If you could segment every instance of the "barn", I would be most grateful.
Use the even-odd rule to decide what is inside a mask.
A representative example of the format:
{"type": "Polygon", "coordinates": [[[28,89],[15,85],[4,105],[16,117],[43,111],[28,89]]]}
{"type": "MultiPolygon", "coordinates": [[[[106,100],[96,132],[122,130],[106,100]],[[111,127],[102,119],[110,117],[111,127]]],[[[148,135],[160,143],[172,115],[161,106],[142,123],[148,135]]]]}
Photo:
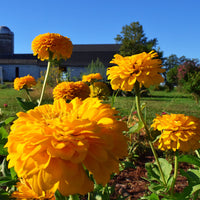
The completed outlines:
{"type": "MultiPolygon", "coordinates": [[[[37,59],[37,57],[32,54],[14,54],[14,34],[8,27],[4,26],[0,26],[0,75],[1,83],[4,81],[13,81],[17,77],[27,76],[25,75],[29,74],[36,79],[40,78],[41,71],[45,71],[47,65],[46,61],[41,61],[37,59]]],[[[60,67],[64,71],[70,71],[72,77],[79,77],[81,73],[83,73],[91,62],[99,59],[104,65],[106,67],[110,66],[109,62],[112,60],[114,54],[119,52],[120,44],[79,44],[77,45],[73,45],[73,50],[71,58],[61,63],[60,67]]]]}

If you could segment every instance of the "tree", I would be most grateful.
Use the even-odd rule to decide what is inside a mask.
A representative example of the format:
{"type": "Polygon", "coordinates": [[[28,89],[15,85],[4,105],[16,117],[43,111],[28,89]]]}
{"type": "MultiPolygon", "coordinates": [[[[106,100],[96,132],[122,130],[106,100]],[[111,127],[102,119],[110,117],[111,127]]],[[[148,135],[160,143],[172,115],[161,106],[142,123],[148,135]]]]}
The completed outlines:
{"type": "Polygon", "coordinates": [[[121,44],[120,50],[120,54],[123,56],[129,56],[140,53],[145,52],[149,52],[155,48],[157,44],[157,40],[156,38],[149,40],[147,40],[147,38],[144,33],[143,26],[138,22],[134,22],[129,25],[126,25],[122,27],[122,29],[121,34],[118,34],[115,39],[115,41],[121,44]]]}

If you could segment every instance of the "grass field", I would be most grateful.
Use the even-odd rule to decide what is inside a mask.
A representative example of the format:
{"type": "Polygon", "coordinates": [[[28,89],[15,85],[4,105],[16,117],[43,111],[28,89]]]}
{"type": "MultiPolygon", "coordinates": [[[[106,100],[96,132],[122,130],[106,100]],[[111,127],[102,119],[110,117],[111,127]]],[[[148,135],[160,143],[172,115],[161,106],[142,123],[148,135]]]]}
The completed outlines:
{"type": "MultiPolygon", "coordinates": [[[[141,98],[141,103],[145,103],[147,107],[143,110],[146,112],[147,123],[150,124],[155,117],[155,113],[160,114],[163,112],[170,113],[180,113],[188,115],[192,115],[200,118],[200,104],[197,104],[190,94],[181,93],[174,91],[170,92],[160,91],[155,91],[151,90],[149,96],[141,98]]],[[[12,88],[0,89],[0,106],[1,110],[0,117],[0,121],[1,121],[11,116],[15,115],[15,113],[23,110],[16,101],[16,97],[27,98],[25,91],[17,91],[12,88]],[[8,108],[4,108],[4,104],[8,104],[8,108]]],[[[114,106],[119,111],[121,116],[125,116],[129,115],[131,111],[132,105],[134,105],[134,97],[124,97],[118,96],[115,101],[114,106]]],[[[48,89],[46,96],[46,102],[51,102],[52,95],[49,93],[52,93],[52,90],[48,89]]],[[[30,93],[35,101],[39,97],[39,92],[35,90],[30,93]]],[[[111,103],[111,98],[107,102],[107,103],[111,103]]],[[[133,109],[134,112],[137,109],[133,109]]]]}

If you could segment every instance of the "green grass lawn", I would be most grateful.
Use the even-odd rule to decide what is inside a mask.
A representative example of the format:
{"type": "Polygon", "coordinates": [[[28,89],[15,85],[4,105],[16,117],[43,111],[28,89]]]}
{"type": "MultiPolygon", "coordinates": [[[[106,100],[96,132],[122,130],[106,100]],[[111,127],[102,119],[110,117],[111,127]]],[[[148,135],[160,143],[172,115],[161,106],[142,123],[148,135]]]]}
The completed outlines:
{"type": "MultiPolygon", "coordinates": [[[[180,113],[188,115],[192,115],[200,118],[200,104],[197,104],[190,94],[181,93],[174,91],[170,92],[160,91],[155,91],[151,90],[149,96],[141,98],[141,103],[145,103],[147,107],[143,110],[146,112],[147,123],[150,124],[157,114],[161,114],[162,112],[171,113],[180,113]]],[[[11,88],[0,89],[0,106],[2,114],[0,116],[0,121],[4,120],[10,116],[14,116],[16,112],[23,111],[23,110],[17,102],[16,97],[26,98],[26,94],[24,90],[18,91],[14,90],[11,86],[11,88]],[[4,104],[8,104],[8,108],[4,108],[4,104]]],[[[129,115],[131,111],[132,105],[135,105],[135,101],[134,97],[124,97],[118,96],[115,101],[114,106],[120,113],[121,116],[125,116],[129,115]]],[[[111,98],[106,102],[111,103],[111,98]]],[[[137,110],[134,107],[133,111],[137,110]]]]}
{"type": "MultiPolygon", "coordinates": [[[[148,125],[149,124],[151,124],[156,115],[154,114],[161,114],[162,112],[171,113],[190,115],[200,118],[200,104],[197,104],[190,94],[179,93],[179,92],[174,91],[170,92],[160,91],[150,91],[150,93],[149,97],[142,97],[141,99],[141,103],[144,103],[146,106],[144,110],[144,113],[146,113],[146,117],[148,125]]],[[[121,116],[126,116],[130,114],[132,106],[133,105],[135,105],[135,101],[134,97],[116,97],[116,99],[114,105],[115,108],[120,111],[121,116]]],[[[135,107],[133,111],[136,111],[135,107]]]]}

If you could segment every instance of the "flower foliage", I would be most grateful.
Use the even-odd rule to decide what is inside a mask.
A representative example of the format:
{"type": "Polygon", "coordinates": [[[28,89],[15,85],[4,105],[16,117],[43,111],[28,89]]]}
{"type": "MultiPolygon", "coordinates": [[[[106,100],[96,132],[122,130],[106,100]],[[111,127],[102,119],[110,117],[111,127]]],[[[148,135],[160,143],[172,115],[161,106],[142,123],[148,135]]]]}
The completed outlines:
{"type": "Polygon", "coordinates": [[[98,97],[100,99],[108,99],[109,94],[110,96],[110,91],[107,85],[105,84],[107,83],[101,82],[94,82],[93,84],[89,86],[90,88],[90,97],[98,97]]]}
{"type": "Polygon", "coordinates": [[[15,90],[19,90],[24,88],[26,89],[30,88],[34,85],[36,85],[36,81],[34,77],[29,75],[22,77],[18,78],[20,77],[15,78],[14,83],[14,88],[15,90]]]}
{"type": "Polygon", "coordinates": [[[90,96],[90,90],[89,86],[85,83],[81,81],[76,81],[78,82],[64,82],[60,83],[54,88],[53,92],[53,96],[55,100],[56,100],[61,98],[67,100],[71,100],[75,98],[76,97],[78,97],[83,100],[90,96]]]}
{"type": "Polygon", "coordinates": [[[162,61],[159,59],[154,59],[159,56],[156,52],[152,51],[148,53],[144,52],[139,54],[124,57],[118,54],[114,54],[114,58],[110,63],[116,64],[117,66],[110,67],[107,71],[108,79],[111,80],[111,85],[114,90],[120,89],[126,91],[131,91],[136,81],[148,88],[152,85],[156,85],[164,81],[164,80],[160,73],[164,72],[165,70],[160,68],[163,66],[161,65],[162,61]]]}
{"type": "Polygon", "coordinates": [[[200,148],[200,142],[199,144],[200,136],[200,119],[197,118],[192,116],[186,116],[183,114],[165,114],[161,116],[159,115],[154,119],[154,123],[152,125],[153,128],[158,130],[161,131],[161,135],[158,142],[159,144],[158,148],[162,150],[172,149],[173,151],[180,150],[184,152],[188,152],[191,150],[195,150],[200,148]]]}
{"type": "Polygon", "coordinates": [[[85,82],[93,82],[95,80],[99,80],[103,79],[103,78],[100,73],[94,73],[87,75],[83,75],[82,77],[82,81],[85,82]]]}
{"type": "Polygon", "coordinates": [[[38,55],[38,59],[45,60],[49,60],[50,58],[50,52],[53,54],[52,59],[55,60],[65,59],[65,60],[71,57],[73,45],[69,38],[56,33],[44,33],[46,34],[41,34],[36,37],[35,38],[32,42],[32,49],[35,56],[38,55]]]}
{"type": "Polygon", "coordinates": [[[55,200],[55,197],[53,193],[49,192],[44,193],[40,196],[33,191],[30,185],[26,180],[22,179],[21,178],[20,182],[17,182],[16,188],[17,186],[17,191],[14,191],[11,196],[11,197],[17,199],[15,200],[29,199],[40,200],[42,199],[55,200]]]}
{"type": "Polygon", "coordinates": [[[119,159],[127,156],[127,142],[125,137],[122,132],[127,129],[126,123],[118,120],[117,111],[109,105],[102,103],[96,98],[88,98],[83,101],[77,98],[68,103],[62,99],[55,101],[53,105],[44,105],[36,107],[26,113],[22,112],[17,113],[18,119],[16,119],[11,127],[11,131],[8,137],[8,141],[6,145],[8,152],[7,160],[9,160],[9,168],[14,167],[18,177],[23,177],[29,184],[35,193],[40,196],[46,191],[50,192],[54,192],[58,189],[61,194],[65,196],[72,194],[85,194],[93,189],[93,183],[86,173],[85,168],[92,174],[97,183],[104,185],[109,181],[111,173],[118,172],[119,163],[119,159]]]}

